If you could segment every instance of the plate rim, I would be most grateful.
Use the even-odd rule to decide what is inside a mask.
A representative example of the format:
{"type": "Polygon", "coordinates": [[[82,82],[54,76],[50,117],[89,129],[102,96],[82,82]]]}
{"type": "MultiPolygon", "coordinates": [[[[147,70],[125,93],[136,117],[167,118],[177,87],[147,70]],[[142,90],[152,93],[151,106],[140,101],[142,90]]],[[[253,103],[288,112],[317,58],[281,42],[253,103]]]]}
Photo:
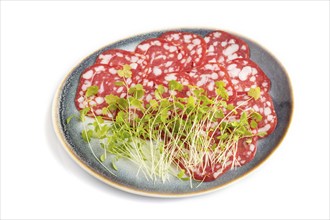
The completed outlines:
{"type": "Polygon", "coordinates": [[[242,175],[231,180],[221,185],[219,185],[203,190],[191,192],[185,192],[181,194],[175,193],[149,192],[125,186],[117,183],[105,177],[93,170],[93,168],[84,163],[73,151],[71,146],[66,139],[60,124],[59,108],[61,93],[67,80],[78,67],[85,60],[93,54],[107,47],[132,38],[157,32],[176,31],[180,30],[185,31],[207,30],[211,31],[220,30],[216,28],[208,28],[169,28],[151,31],[133,35],[107,44],[89,54],[79,61],[64,77],[57,88],[52,103],[52,123],[57,137],[60,141],[62,146],[74,161],[84,170],[92,176],[104,183],[115,188],[125,192],[148,197],[161,198],[182,198],[203,195],[222,189],[233,183],[239,181],[253,172],[268,160],[271,156],[278,148],[282,143],[286,136],[291,125],[294,114],[294,95],[291,80],[287,71],[280,61],[265,47],[253,40],[235,32],[222,29],[221,30],[242,38],[250,41],[257,45],[267,52],[278,64],[281,68],[286,77],[288,83],[291,100],[291,109],[288,123],[284,130],[282,138],[279,141],[271,150],[267,156],[248,171],[243,173],[242,175]]]}

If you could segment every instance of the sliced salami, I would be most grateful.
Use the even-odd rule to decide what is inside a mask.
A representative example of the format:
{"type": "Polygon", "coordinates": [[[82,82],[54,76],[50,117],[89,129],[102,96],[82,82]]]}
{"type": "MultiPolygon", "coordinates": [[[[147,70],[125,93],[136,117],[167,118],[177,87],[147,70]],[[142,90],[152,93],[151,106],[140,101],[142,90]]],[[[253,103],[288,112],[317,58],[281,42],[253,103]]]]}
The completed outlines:
{"type": "Polygon", "coordinates": [[[226,32],[220,30],[218,31],[211,32],[204,37],[205,40],[207,44],[207,49],[206,58],[208,61],[222,63],[239,58],[248,58],[249,56],[249,48],[248,44],[239,38],[230,34],[226,32]]]}
{"type": "Polygon", "coordinates": [[[206,48],[207,46],[205,41],[204,38],[196,34],[187,32],[182,32],[170,31],[172,32],[167,32],[161,35],[160,38],[164,39],[167,41],[172,43],[183,47],[188,51],[188,55],[186,63],[185,70],[188,71],[192,68],[198,66],[202,65],[206,52],[206,48]]]}
{"type": "Polygon", "coordinates": [[[185,170],[188,176],[192,176],[194,180],[206,182],[212,181],[216,179],[221,175],[228,171],[231,167],[232,161],[232,156],[226,163],[216,162],[211,160],[213,152],[210,151],[203,157],[202,162],[198,162],[198,164],[194,164],[194,161],[185,161],[185,162],[180,158],[177,162],[180,167],[185,170]]]}
{"type": "MultiPolygon", "coordinates": [[[[185,169],[187,173],[192,175],[195,180],[209,182],[207,181],[212,181],[216,179],[223,174],[232,168],[240,167],[244,165],[253,160],[257,150],[257,143],[258,137],[254,137],[250,139],[247,138],[243,138],[239,140],[236,147],[233,147],[231,151],[226,154],[226,162],[221,162],[223,163],[211,161],[212,156],[205,156],[203,162],[199,165],[195,167],[191,167],[189,168],[185,167],[183,163],[179,163],[181,168],[185,169]]],[[[210,152],[211,155],[214,152],[210,152]]]]}
{"type": "Polygon", "coordinates": [[[218,81],[222,81],[226,84],[225,87],[226,91],[227,89],[228,96],[228,100],[226,101],[230,102],[234,100],[236,96],[236,92],[233,85],[232,84],[230,78],[225,69],[225,68],[215,63],[207,63],[203,65],[192,69],[188,74],[191,78],[193,78],[197,86],[204,89],[208,95],[208,96],[212,97],[216,97],[217,96],[216,91],[216,82],[218,81]]]}
{"type": "Polygon", "coordinates": [[[212,181],[216,179],[223,174],[229,170],[230,170],[231,166],[229,163],[224,166],[224,164],[218,163],[214,163],[214,161],[212,165],[209,164],[212,162],[209,162],[207,166],[206,164],[206,167],[202,166],[200,166],[190,171],[194,175],[192,175],[195,180],[200,181],[208,182],[212,181]]]}
{"type": "MultiPolygon", "coordinates": [[[[123,81],[123,78],[117,75],[117,70],[122,68],[120,67],[111,67],[103,65],[95,65],[85,70],[85,71],[81,76],[80,81],[76,95],[75,99],[75,103],[78,110],[80,110],[86,107],[91,107],[92,111],[91,110],[90,114],[101,115],[111,119],[114,115],[112,113],[102,114],[102,108],[107,106],[105,100],[105,96],[112,94],[122,98],[126,96],[127,92],[125,86],[116,86],[114,82],[123,81]],[[98,86],[98,92],[97,94],[87,98],[86,93],[87,89],[91,86],[98,86]]],[[[129,85],[133,82],[129,77],[126,81],[129,85]]]]}
{"type": "Polygon", "coordinates": [[[257,143],[258,137],[256,136],[250,139],[246,138],[239,139],[237,146],[237,150],[235,154],[235,166],[237,167],[242,166],[253,160],[257,150],[257,143]]]}
{"type": "Polygon", "coordinates": [[[186,57],[186,53],[178,47],[170,43],[167,42],[160,46],[154,46],[150,47],[146,54],[147,59],[149,64],[147,68],[147,74],[153,75],[154,77],[158,77],[163,74],[171,73],[176,72],[180,72],[184,69],[186,60],[185,55],[186,57]]]}
{"type": "Polygon", "coordinates": [[[271,97],[268,93],[262,92],[260,98],[257,100],[255,100],[246,95],[242,94],[238,95],[234,103],[235,106],[238,106],[236,110],[237,110],[238,114],[229,116],[228,119],[230,121],[238,120],[243,111],[245,111],[248,113],[254,111],[258,113],[262,116],[262,121],[258,122],[258,126],[255,131],[256,132],[266,132],[266,136],[267,136],[273,132],[276,127],[277,123],[277,116],[275,111],[273,102],[271,97]]]}
{"type": "Polygon", "coordinates": [[[251,60],[249,59],[241,58],[243,59],[236,59],[228,62],[225,66],[230,77],[233,85],[237,92],[248,92],[251,88],[260,87],[261,90],[267,92],[270,90],[271,84],[270,80],[259,66],[251,60]]]}
{"type": "Polygon", "coordinates": [[[187,97],[189,93],[188,92],[188,88],[185,86],[189,85],[193,85],[195,83],[193,79],[184,73],[180,72],[176,72],[178,73],[170,73],[164,74],[158,77],[147,77],[147,78],[143,80],[142,84],[145,90],[145,94],[144,99],[148,103],[151,99],[155,99],[155,94],[154,92],[158,86],[159,85],[163,85],[166,93],[162,94],[163,99],[164,98],[171,97],[169,96],[174,95],[177,97],[187,97]],[[170,81],[171,81],[174,80],[182,84],[184,87],[182,91],[174,91],[170,94],[168,89],[168,85],[170,81]]]}
{"type": "Polygon", "coordinates": [[[111,49],[103,52],[99,55],[95,63],[98,64],[102,64],[112,66],[122,66],[126,64],[131,66],[132,76],[132,78],[137,81],[135,82],[140,82],[142,79],[146,77],[146,73],[145,71],[147,64],[146,58],[145,56],[138,53],[123,50],[119,49],[111,49]]]}
{"type": "Polygon", "coordinates": [[[145,55],[148,50],[151,46],[159,46],[163,45],[166,41],[164,39],[156,38],[152,38],[145,40],[141,42],[136,46],[135,51],[137,53],[142,54],[140,55],[145,55]]]}
{"type": "Polygon", "coordinates": [[[83,108],[88,107],[87,99],[86,99],[85,95],[88,88],[88,87],[92,86],[92,82],[95,75],[103,72],[107,71],[108,67],[105,65],[94,65],[88,68],[81,74],[80,79],[77,90],[75,98],[75,103],[78,110],[85,109],[83,108]]]}
{"type": "Polygon", "coordinates": [[[263,117],[262,121],[258,124],[258,132],[266,132],[266,136],[270,134],[275,130],[277,123],[277,117],[274,106],[271,96],[267,93],[264,94],[264,95],[260,97],[260,101],[257,103],[260,104],[252,107],[263,116],[263,117]],[[260,106],[259,108],[258,110],[258,106],[260,106]]]}

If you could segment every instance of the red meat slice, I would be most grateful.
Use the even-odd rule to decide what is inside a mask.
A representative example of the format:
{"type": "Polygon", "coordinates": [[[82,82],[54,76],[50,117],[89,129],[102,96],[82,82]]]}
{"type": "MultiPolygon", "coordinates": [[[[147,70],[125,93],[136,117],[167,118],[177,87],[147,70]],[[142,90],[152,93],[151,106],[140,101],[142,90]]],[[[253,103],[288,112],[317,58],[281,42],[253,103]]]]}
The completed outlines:
{"type": "Polygon", "coordinates": [[[213,181],[223,174],[229,170],[230,170],[231,166],[228,162],[227,166],[220,163],[213,163],[211,166],[210,162],[206,167],[202,165],[188,172],[191,172],[194,179],[198,181],[208,182],[213,181]]]}
{"type": "Polygon", "coordinates": [[[144,78],[146,77],[146,73],[145,71],[147,64],[146,57],[138,53],[123,50],[119,49],[111,49],[103,52],[99,55],[95,63],[96,64],[102,64],[110,66],[122,66],[126,64],[131,66],[132,75],[132,79],[134,79],[134,81],[139,82],[144,78]]]}
{"type": "Polygon", "coordinates": [[[172,32],[167,32],[161,35],[160,38],[164,39],[167,41],[184,48],[188,51],[188,55],[185,70],[188,71],[192,68],[198,66],[202,65],[206,52],[206,43],[203,37],[200,36],[196,34],[187,32],[183,32],[171,31],[172,32]]]}
{"type": "Polygon", "coordinates": [[[245,111],[248,113],[254,111],[258,113],[262,116],[262,121],[258,122],[258,126],[255,130],[255,132],[266,132],[266,136],[270,135],[275,129],[277,124],[277,117],[272,99],[272,98],[268,93],[262,92],[261,93],[261,97],[257,100],[255,100],[246,95],[242,94],[241,94],[237,96],[235,101],[234,102],[234,106],[240,106],[236,109],[238,113],[235,115],[233,114],[227,118],[229,121],[233,121],[238,120],[243,111],[245,111]]]}
{"type": "Polygon", "coordinates": [[[142,55],[145,55],[148,50],[151,46],[160,46],[166,42],[164,39],[156,38],[151,38],[146,40],[145,40],[141,42],[137,45],[135,49],[135,53],[138,53],[142,55]]]}
{"type": "MultiPolygon", "coordinates": [[[[107,115],[102,114],[102,108],[107,106],[105,100],[105,96],[112,94],[122,98],[126,96],[127,92],[125,86],[116,86],[114,82],[123,81],[123,78],[117,74],[117,70],[122,68],[120,67],[111,67],[104,65],[95,65],[86,69],[82,74],[80,78],[80,82],[77,91],[75,99],[75,103],[78,110],[84,109],[86,107],[91,107],[92,111],[88,115],[101,115],[111,119],[114,115],[111,113],[105,114],[107,115]],[[98,86],[98,93],[88,98],[85,97],[87,89],[91,86],[98,86]]],[[[132,79],[128,78],[126,81],[128,85],[132,85],[132,79]]]]}
{"type": "Polygon", "coordinates": [[[256,111],[260,113],[263,117],[262,121],[258,124],[258,132],[266,132],[266,136],[270,134],[275,130],[277,123],[277,117],[274,106],[272,98],[268,93],[265,93],[264,95],[260,97],[260,100],[257,100],[256,104],[252,106],[256,111]]]}
{"type": "Polygon", "coordinates": [[[215,62],[222,63],[239,58],[248,58],[249,56],[249,48],[248,44],[239,38],[230,34],[226,32],[222,31],[218,30],[220,31],[215,31],[211,32],[204,37],[205,40],[207,44],[207,48],[206,59],[211,62],[215,62]]]}
{"type": "Polygon", "coordinates": [[[226,65],[225,66],[230,77],[233,85],[237,92],[246,92],[250,90],[250,88],[260,87],[260,89],[266,92],[270,91],[271,84],[270,80],[258,65],[249,59],[236,59],[226,63],[226,65]]]}
{"type": "Polygon", "coordinates": [[[256,136],[252,138],[251,137],[251,142],[247,142],[248,139],[247,138],[243,138],[238,141],[237,150],[235,154],[235,166],[240,167],[238,166],[242,166],[253,160],[257,150],[257,143],[258,137],[256,136]]]}
{"type": "MultiPolygon", "coordinates": [[[[233,147],[232,151],[228,152],[226,155],[227,158],[225,163],[216,162],[211,160],[209,155],[205,155],[202,163],[195,167],[189,168],[185,167],[184,163],[179,161],[179,164],[182,169],[185,169],[188,175],[192,175],[195,180],[207,182],[212,181],[216,179],[232,168],[236,168],[244,165],[251,161],[254,157],[256,153],[257,147],[257,137],[253,137],[251,142],[247,142],[247,138],[243,138],[238,141],[237,147],[233,147]],[[233,162],[233,157],[235,159],[233,162]]],[[[209,152],[210,155],[214,152],[209,152]]]]}
{"type": "Polygon", "coordinates": [[[175,72],[179,72],[185,68],[187,61],[187,51],[180,46],[174,44],[158,38],[153,38],[142,42],[137,46],[135,51],[142,54],[146,56],[146,58],[148,65],[146,69],[146,73],[155,77],[159,77],[160,75],[175,72]]]}
{"type": "Polygon", "coordinates": [[[230,78],[225,69],[225,68],[215,63],[207,63],[203,65],[192,69],[188,74],[191,78],[193,78],[197,86],[204,89],[208,95],[209,97],[213,97],[217,96],[216,93],[216,87],[215,83],[218,81],[223,81],[226,85],[225,87],[229,96],[227,101],[230,102],[234,100],[236,96],[236,92],[233,85],[232,84],[230,78]]]}
{"type": "Polygon", "coordinates": [[[142,81],[142,84],[145,90],[145,92],[144,101],[148,102],[152,99],[155,99],[155,95],[154,91],[157,89],[158,85],[163,85],[165,89],[165,93],[161,95],[165,98],[170,97],[170,95],[174,95],[177,97],[187,97],[189,93],[187,92],[189,91],[187,85],[194,85],[195,83],[193,79],[184,73],[180,72],[176,72],[178,73],[171,73],[163,74],[158,77],[148,77],[142,81]],[[168,86],[169,82],[173,80],[174,80],[180,83],[184,86],[182,91],[175,91],[174,90],[172,94],[169,93],[168,86]]]}

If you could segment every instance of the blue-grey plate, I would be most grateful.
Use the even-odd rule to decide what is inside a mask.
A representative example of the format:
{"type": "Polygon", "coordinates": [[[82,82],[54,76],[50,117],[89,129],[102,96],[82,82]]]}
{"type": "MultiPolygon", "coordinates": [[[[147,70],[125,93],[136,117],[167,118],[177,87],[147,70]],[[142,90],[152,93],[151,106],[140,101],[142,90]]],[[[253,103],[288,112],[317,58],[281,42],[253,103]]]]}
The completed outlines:
{"type": "MultiPolygon", "coordinates": [[[[244,37],[240,37],[245,40],[250,47],[251,59],[257,63],[264,71],[270,79],[272,83],[270,94],[273,98],[275,108],[278,118],[278,123],[274,132],[266,138],[259,140],[257,144],[258,148],[255,158],[249,163],[244,166],[228,172],[216,180],[211,182],[205,182],[201,184],[193,182],[191,187],[190,181],[182,181],[175,178],[165,183],[148,181],[142,176],[136,176],[137,171],[135,167],[125,160],[120,160],[117,165],[119,170],[115,171],[116,175],[109,173],[93,156],[87,144],[82,139],[80,134],[82,130],[82,124],[74,119],[68,125],[65,120],[71,115],[78,112],[74,104],[74,99],[79,80],[80,74],[88,67],[92,65],[100,53],[108,49],[117,48],[128,50],[133,50],[138,43],[146,39],[159,36],[164,32],[168,30],[153,32],[132,37],[113,43],[91,54],[75,67],[64,79],[59,87],[54,99],[53,110],[53,124],[58,137],[69,154],[79,165],[95,177],[108,184],[119,189],[133,193],[147,196],[160,197],[181,197],[202,194],[216,190],[244,176],[252,171],[268,158],[280,144],[285,135],[290,123],[293,110],[293,96],[289,78],[281,64],[267,51],[256,43],[244,37]]],[[[204,36],[213,29],[181,29],[178,31],[186,31],[195,33],[204,36]]],[[[95,148],[96,154],[101,155],[101,152],[95,148]]]]}

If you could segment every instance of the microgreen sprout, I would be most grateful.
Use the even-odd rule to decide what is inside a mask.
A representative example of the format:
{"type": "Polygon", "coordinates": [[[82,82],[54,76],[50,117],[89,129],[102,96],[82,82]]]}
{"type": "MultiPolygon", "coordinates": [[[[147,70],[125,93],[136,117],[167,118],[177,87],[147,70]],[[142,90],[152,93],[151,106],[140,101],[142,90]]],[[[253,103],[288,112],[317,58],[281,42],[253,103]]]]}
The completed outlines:
{"type": "MultiPolygon", "coordinates": [[[[192,181],[194,172],[199,169],[203,173],[210,167],[215,170],[215,166],[220,164],[223,169],[229,165],[232,169],[240,165],[235,158],[237,151],[238,141],[244,137],[250,142],[255,135],[262,136],[262,133],[255,134],[253,130],[262,119],[261,115],[254,111],[246,111],[240,107],[252,99],[258,99],[260,95],[260,88],[251,88],[248,93],[249,99],[237,106],[227,103],[229,97],[223,81],[216,81],[216,97],[208,97],[206,92],[201,88],[191,85],[183,85],[177,81],[170,81],[167,88],[159,84],[154,91],[154,98],[147,102],[144,98],[145,91],[141,83],[130,87],[126,80],[132,76],[129,65],[124,65],[122,70],[117,71],[122,81],[115,82],[117,86],[125,86],[127,93],[124,98],[111,94],[105,96],[106,107],[102,108],[102,114],[106,115],[110,113],[114,116],[110,121],[96,115],[92,106],[82,109],[77,117],[85,126],[80,136],[88,143],[95,158],[110,172],[114,173],[121,168],[116,165],[117,160],[124,159],[133,162],[138,168],[138,174],[142,173],[147,180],[155,181],[160,180],[165,183],[172,175],[179,179],[192,181]],[[103,151],[102,155],[96,156],[91,146],[91,140],[95,140],[103,151]],[[185,97],[177,97],[175,92],[179,92],[188,88],[190,96],[185,97]],[[86,116],[92,116],[92,122],[87,124],[86,116]],[[165,93],[171,94],[168,98],[164,98],[165,93]]],[[[98,93],[98,86],[92,86],[87,89],[85,97],[88,102],[98,93]]],[[[70,116],[67,120],[68,124],[74,116],[70,116]]]]}

